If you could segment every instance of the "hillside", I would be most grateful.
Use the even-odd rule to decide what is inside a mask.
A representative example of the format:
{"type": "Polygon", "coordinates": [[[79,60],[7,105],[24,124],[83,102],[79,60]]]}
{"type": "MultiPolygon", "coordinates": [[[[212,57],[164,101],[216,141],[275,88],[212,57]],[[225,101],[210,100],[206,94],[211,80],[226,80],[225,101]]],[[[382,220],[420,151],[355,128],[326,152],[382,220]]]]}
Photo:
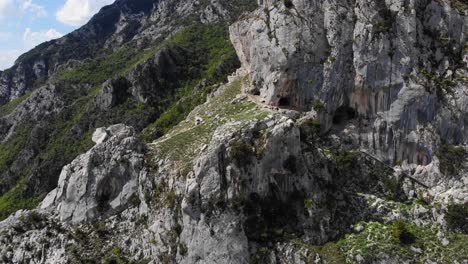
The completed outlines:
{"type": "Polygon", "coordinates": [[[41,45],[20,57],[12,68],[0,73],[0,221],[0,257],[4,263],[418,263],[468,263],[468,48],[467,44],[468,4],[462,0],[325,1],[293,0],[234,1],[152,0],[119,0],[101,10],[88,24],[62,38],[41,45]]]}

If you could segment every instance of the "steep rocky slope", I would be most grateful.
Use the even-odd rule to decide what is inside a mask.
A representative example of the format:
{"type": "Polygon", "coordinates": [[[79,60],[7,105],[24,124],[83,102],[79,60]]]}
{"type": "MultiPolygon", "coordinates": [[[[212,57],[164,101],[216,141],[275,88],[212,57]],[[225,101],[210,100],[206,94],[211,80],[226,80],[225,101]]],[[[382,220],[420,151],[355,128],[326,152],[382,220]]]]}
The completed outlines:
{"type": "Polygon", "coordinates": [[[147,140],[153,139],[184,118],[192,108],[205,100],[205,95],[213,83],[225,81],[226,75],[240,66],[228,37],[227,27],[240,13],[252,7],[249,1],[241,1],[235,6],[230,2],[219,3],[184,1],[116,1],[113,5],[106,7],[85,26],[59,40],[43,44],[21,57],[12,69],[5,71],[7,75],[25,82],[9,82],[0,90],[5,91],[5,98],[16,98],[0,107],[0,196],[0,219],[20,208],[31,208],[56,186],[61,169],[78,155],[92,147],[91,135],[96,128],[121,123],[133,126],[138,133],[151,124],[157,123],[144,133],[147,140]],[[25,78],[16,69],[23,68],[29,75],[34,73],[25,67],[37,60],[55,60],[53,70],[48,69],[40,82],[33,78],[25,78]],[[169,111],[164,120],[156,122],[165,111],[169,111]],[[94,53],[85,52],[81,49],[89,50],[94,53]],[[82,41],[77,44],[71,40],[82,41]],[[176,103],[183,99],[185,103],[176,103]]]}
{"type": "MultiPolygon", "coordinates": [[[[53,73],[46,83],[18,105],[13,101],[3,107],[0,122],[4,149],[18,148],[19,154],[12,158],[0,151],[0,168],[4,193],[0,205],[7,204],[5,215],[19,208],[5,202],[42,201],[36,209],[18,211],[0,223],[0,257],[7,263],[430,263],[468,263],[468,238],[467,57],[466,35],[468,4],[460,0],[327,1],[269,0],[259,1],[257,10],[244,2],[182,1],[153,1],[152,9],[132,16],[141,26],[129,42],[116,32],[101,47],[115,50],[96,59],[67,63],[63,72],[53,73]],[[43,156],[38,142],[53,150],[43,156]],[[142,54],[130,45],[147,47],[142,54]],[[24,143],[16,141],[22,133],[26,139],[24,143]],[[233,48],[227,40],[227,24],[233,48]],[[58,161],[55,169],[50,171],[51,163],[58,161]],[[49,141],[48,134],[61,140],[49,141]]],[[[103,9],[99,17],[113,10],[130,10],[128,1],[118,1],[111,7],[103,9]]]]}

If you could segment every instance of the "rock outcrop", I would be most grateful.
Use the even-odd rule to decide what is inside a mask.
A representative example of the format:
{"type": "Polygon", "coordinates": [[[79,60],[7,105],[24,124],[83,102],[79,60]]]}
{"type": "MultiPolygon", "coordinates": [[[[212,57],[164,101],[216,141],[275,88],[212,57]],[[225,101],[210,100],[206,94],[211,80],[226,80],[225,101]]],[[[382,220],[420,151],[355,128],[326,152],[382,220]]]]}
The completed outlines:
{"type": "Polygon", "coordinates": [[[313,102],[323,105],[320,118],[325,130],[338,125],[347,120],[359,117],[356,127],[361,145],[393,163],[406,160],[410,163],[427,164],[431,162],[439,142],[457,145],[467,143],[466,100],[467,75],[466,68],[467,58],[465,33],[468,23],[462,11],[456,9],[454,1],[311,1],[294,0],[290,1],[262,1],[262,7],[231,26],[231,38],[243,65],[242,70],[249,75],[250,88],[246,91],[265,104],[301,110],[310,110],[313,102]]]}
{"type": "Polygon", "coordinates": [[[40,207],[48,211],[55,212],[59,215],[61,221],[70,221],[76,223],[98,219],[117,213],[127,208],[134,198],[138,201],[138,188],[140,174],[145,173],[143,156],[144,146],[137,138],[133,129],[124,125],[114,125],[107,129],[101,128],[94,133],[93,140],[96,144],[91,150],[75,159],[72,163],[64,167],[60,176],[58,187],[47,195],[40,207]]]}

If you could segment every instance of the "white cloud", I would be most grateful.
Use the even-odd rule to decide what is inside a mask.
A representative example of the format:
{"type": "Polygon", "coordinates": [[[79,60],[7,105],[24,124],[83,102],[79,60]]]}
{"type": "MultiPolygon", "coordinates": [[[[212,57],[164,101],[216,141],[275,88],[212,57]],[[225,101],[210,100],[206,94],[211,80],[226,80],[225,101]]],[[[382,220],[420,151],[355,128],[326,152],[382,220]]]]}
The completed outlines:
{"type": "Polygon", "coordinates": [[[42,6],[34,3],[33,0],[0,0],[0,18],[5,17],[10,17],[23,16],[26,14],[32,14],[34,18],[47,16],[46,9],[42,6]]]}
{"type": "Polygon", "coordinates": [[[15,16],[17,12],[17,8],[15,8],[15,4],[13,0],[0,0],[0,18],[3,17],[8,17],[15,16]]]}
{"type": "Polygon", "coordinates": [[[13,65],[15,61],[23,52],[20,50],[0,50],[0,55],[1,53],[0,60],[0,70],[3,70],[9,68],[13,65]]]}
{"type": "MultiPolygon", "coordinates": [[[[42,43],[50,40],[59,38],[63,36],[63,34],[54,29],[50,29],[45,31],[33,31],[29,28],[26,28],[23,34],[23,42],[19,45],[18,49],[0,49],[0,71],[11,67],[19,56],[24,53],[38,45],[42,43]]],[[[2,34],[0,31],[0,39],[2,38],[2,34]]]]}
{"type": "Polygon", "coordinates": [[[24,31],[23,38],[24,46],[26,49],[30,49],[42,43],[50,40],[59,38],[63,36],[63,34],[59,32],[54,29],[50,29],[46,31],[39,31],[35,32],[30,29],[31,28],[26,28],[25,33],[24,31]]]}
{"type": "Polygon", "coordinates": [[[30,12],[34,14],[35,14],[36,17],[43,17],[47,16],[47,13],[44,7],[36,4],[31,0],[22,0],[21,7],[22,10],[26,12],[30,12]]]}
{"type": "Polygon", "coordinates": [[[65,4],[60,8],[56,14],[56,19],[60,22],[67,25],[74,26],[80,26],[88,22],[90,18],[100,10],[103,6],[108,5],[114,2],[114,0],[66,0],[65,4]]]}

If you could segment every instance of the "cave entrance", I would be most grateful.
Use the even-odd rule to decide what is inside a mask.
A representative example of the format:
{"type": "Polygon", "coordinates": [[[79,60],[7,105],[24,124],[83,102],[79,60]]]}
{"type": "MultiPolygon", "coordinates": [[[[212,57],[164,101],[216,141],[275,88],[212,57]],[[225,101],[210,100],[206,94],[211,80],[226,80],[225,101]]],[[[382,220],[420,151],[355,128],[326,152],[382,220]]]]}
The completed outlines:
{"type": "Polygon", "coordinates": [[[281,97],[278,103],[278,106],[281,107],[289,107],[291,105],[290,98],[288,97],[281,97]]]}
{"type": "Polygon", "coordinates": [[[341,106],[336,110],[334,115],[333,118],[333,124],[335,125],[339,125],[344,123],[355,118],[357,115],[356,110],[348,106],[341,106]]]}

